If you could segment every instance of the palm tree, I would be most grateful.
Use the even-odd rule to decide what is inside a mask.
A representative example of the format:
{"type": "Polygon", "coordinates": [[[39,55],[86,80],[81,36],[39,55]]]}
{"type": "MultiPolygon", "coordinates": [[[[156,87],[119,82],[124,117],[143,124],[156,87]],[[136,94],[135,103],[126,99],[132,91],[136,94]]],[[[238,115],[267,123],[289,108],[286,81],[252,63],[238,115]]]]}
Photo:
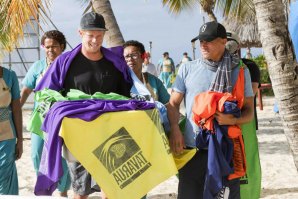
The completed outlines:
{"type": "MultiPolygon", "coordinates": [[[[19,38],[23,38],[23,28],[28,21],[30,22],[30,18],[33,17],[36,19],[39,18],[44,21],[44,16],[40,13],[38,8],[42,9],[47,10],[50,0],[46,0],[42,2],[41,0],[22,1],[10,0],[1,0],[0,3],[0,48],[5,50],[9,52],[13,50],[18,44],[19,38]]],[[[3,51],[0,52],[3,53],[3,51]]]]}
{"type": "Polygon", "coordinates": [[[105,19],[107,28],[108,30],[105,36],[105,40],[107,44],[108,47],[113,47],[122,45],[124,43],[124,39],[121,32],[114,14],[109,0],[92,0],[91,2],[94,11],[100,14],[102,14],[105,19]]]}
{"type": "Polygon", "coordinates": [[[174,13],[175,14],[179,14],[182,10],[186,9],[190,9],[193,8],[194,5],[198,4],[202,6],[203,11],[207,13],[209,17],[210,21],[217,21],[217,19],[213,11],[215,6],[216,0],[162,0],[163,5],[168,7],[170,12],[174,13]]]}
{"type": "MultiPolygon", "coordinates": [[[[30,18],[40,19],[46,23],[46,16],[49,10],[51,0],[32,0],[28,1],[6,0],[1,0],[0,3],[0,48],[10,52],[18,45],[18,41],[23,38],[23,28],[26,23],[30,22],[30,18]],[[42,13],[40,9],[43,9],[42,13]]],[[[85,0],[85,2],[90,3],[92,8],[94,11],[103,15],[105,19],[108,30],[105,36],[105,40],[107,44],[107,47],[112,47],[122,45],[124,42],[124,40],[118,25],[115,17],[109,0],[85,0]]]]}
{"type": "Polygon", "coordinates": [[[278,101],[281,119],[284,127],[284,131],[294,156],[295,165],[298,169],[298,110],[298,82],[297,78],[298,66],[297,62],[294,56],[294,51],[287,25],[287,21],[283,2],[279,0],[274,0],[270,1],[264,0],[254,0],[253,2],[255,7],[261,41],[268,66],[270,76],[272,83],[275,96],[278,101]]]}

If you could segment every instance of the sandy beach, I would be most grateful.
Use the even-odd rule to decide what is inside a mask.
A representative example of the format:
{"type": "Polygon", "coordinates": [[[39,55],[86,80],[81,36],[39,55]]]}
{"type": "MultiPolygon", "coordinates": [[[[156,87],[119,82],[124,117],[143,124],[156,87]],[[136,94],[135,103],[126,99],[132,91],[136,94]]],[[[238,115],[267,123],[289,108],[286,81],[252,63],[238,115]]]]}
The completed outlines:
{"type": "MultiPolygon", "coordinates": [[[[273,99],[265,98],[264,101],[264,110],[260,111],[257,107],[259,122],[259,128],[258,135],[262,172],[262,189],[261,198],[272,199],[293,199],[298,198],[298,173],[294,163],[292,154],[283,131],[283,128],[280,120],[278,114],[273,112],[273,104],[272,106],[273,99]]],[[[24,153],[21,160],[17,161],[17,166],[19,178],[20,194],[21,198],[33,198],[34,196],[33,192],[36,178],[30,155],[31,152],[30,135],[26,130],[24,133],[24,153]]],[[[159,198],[164,199],[177,198],[177,188],[178,180],[175,175],[158,186],[148,193],[148,198],[155,199],[159,198]]],[[[24,125],[30,116],[30,110],[24,110],[24,125]]],[[[101,198],[100,193],[91,194],[89,198],[94,198],[92,199],[101,198]]],[[[73,194],[71,190],[69,193],[69,198],[72,198],[73,194]]],[[[58,196],[58,192],[54,192],[53,198],[58,196]]],[[[0,196],[0,198],[11,198],[6,196],[0,196]]]]}

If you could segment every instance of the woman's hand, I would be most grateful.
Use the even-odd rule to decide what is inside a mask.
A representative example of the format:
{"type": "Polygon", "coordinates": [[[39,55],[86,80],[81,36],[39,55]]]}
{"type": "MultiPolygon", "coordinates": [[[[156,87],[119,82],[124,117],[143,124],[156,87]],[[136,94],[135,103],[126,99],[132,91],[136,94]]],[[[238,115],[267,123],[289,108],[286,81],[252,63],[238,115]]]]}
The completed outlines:
{"type": "Polygon", "coordinates": [[[16,156],[16,160],[20,159],[23,153],[23,139],[18,139],[16,145],[16,150],[15,148],[16,154],[15,152],[16,156]]]}

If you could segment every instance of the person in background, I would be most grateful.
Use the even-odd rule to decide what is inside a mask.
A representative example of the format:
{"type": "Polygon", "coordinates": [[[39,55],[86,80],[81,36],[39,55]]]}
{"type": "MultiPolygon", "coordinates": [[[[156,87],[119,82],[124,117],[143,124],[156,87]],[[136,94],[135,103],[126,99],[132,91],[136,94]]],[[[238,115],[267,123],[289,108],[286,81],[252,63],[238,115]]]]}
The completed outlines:
{"type": "Polygon", "coordinates": [[[172,76],[175,72],[175,65],[173,59],[169,57],[169,53],[168,52],[164,52],[163,54],[163,58],[158,62],[158,70],[160,73],[159,77],[163,83],[164,85],[167,89],[171,88],[172,83],[171,80],[172,76]]]}
{"type": "MultiPolygon", "coordinates": [[[[261,188],[261,168],[259,155],[258,142],[256,131],[258,127],[256,104],[256,94],[260,85],[260,72],[259,68],[254,61],[244,58],[242,58],[243,63],[246,65],[249,70],[251,78],[252,87],[254,95],[254,119],[250,122],[246,124],[242,125],[242,132],[244,140],[246,157],[247,163],[247,171],[245,176],[240,179],[240,191],[242,199],[256,199],[260,198],[261,188]]],[[[228,41],[226,45],[227,50],[231,53],[241,57],[240,52],[240,40],[237,34],[231,31],[227,31],[227,39],[228,41]]]]}
{"type": "MultiPolygon", "coordinates": [[[[82,41],[83,42],[72,50],[64,53],[56,59],[44,77],[39,83],[36,88],[37,91],[47,88],[58,91],[63,91],[62,94],[65,95],[72,89],[77,89],[87,94],[92,95],[97,92],[105,94],[112,92],[128,97],[130,97],[130,90],[132,85],[132,81],[130,75],[129,70],[123,58],[102,46],[106,30],[105,21],[102,15],[92,11],[85,14],[81,17],[79,32],[82,41]]],[[[72,181],[72,187],[75,199],[86,199],[92,192],[100,191],[98,186],[92,178],[90,174],[79,161],[68,161],[68,164],[72,181]]],[[[102,194],[102,198],[106,198],[106,196],[102,194]]]]}
{"type": "MultiPolygon", "coordinates": [[[[193,107],[195,100],[195,96],[212,91],[215,93],[231,93],[235,85],[241,70],[238,57],[233,56],[224,48],[227,41],[226,30],[220,23],[214,22],[207,22],[201,26],[199,34],[193,41],[200,39],[200,50],[203,58],[194,61],[185,63],[181,65],[172,88],[172,91],[169,103],[167,107],[171,130],[169,140],[172,152],[176,154],[181,154],[184,149],[199,148],[194,156],[184,167],[179,170],[178,198],[197,199],[203,199],[221,197],[225,196],[231,199],[240,199],[240,190],[239,177],[232,180],[228,180],[227,176],[219,176],[218,181],[214,181],[210,182],[209,174],[213,171],[217,171],[214,164],[210,164],[210,161],[214,160],[214,148],[209,148],[210,144],[206,146],[197,145],[196,139],[203,139],[201,130],[193,120],[193,107]],[[186,117],[185,131],[182,133],[179,128],[179,111],[180,105],[183,99],[185,99],[186,117]],[[210,196],[211,190],[215,195],[210,196]],[[224,184],[224,186],[216,186],[219,184],[224,184]],[[215,193],[215,187],[218,188],[215,193]]],[[[231,114],[225,114],[216,110],[214,117],[219,125],[241,125],[250,121],[253,117],[253,95],[249,72],[248,70],[244,69],[244,90],[238,90],[244,95],[244,99],[240,117],[236,117],[231,114]]],[[[201,101],[201,104],[209,102],[201,101]]],[[[226,163],[231,165],[231,162],[226,163]]]]}
{"type": "MultiPolygon", "coordinates": [[[[138,96],[138,99],[151,101],[151,98],[152,100],[161,102],[163,104],[167,104],[169,100],[170,96],[162,83],[160,79],[159,79],[155,76],[147,72],[142,72],[142,65],[147,55],[143,44],[137,41],[133,40],[130,40],[125,42],[123,46],[124,50],[124,54],[123,55],[127,64],[132,70],[136,76],[142,83],[146,88],[147,89],[150,96],[138,96]]],[[[145,195],[142,199],[146,199],[145,195]]]]}
{"type": "Polygon", "coordinates": [[[23,151],[23,143],[22,120],[22,112],[20,102],[20,93],[18,80],[16,75],[14,71],[4,68],[0,66],[0,195],[19,195],[18,176],[15,161],[21,158],[23,151]]]}
{"type": "Polygon", "coordinates": [[[189,57],[187,52],[184,52],[183,55],[182,60],[181,58],[180,64],[185,63],[189,61],[191,61],[193,60],[189,57]]]}
{"type": "Polygon", "coordinates": [[[145,72],[143,73],[147,72],[157,77],[158,76],[156,67],[155,66],[155,65],[150,62],[150,60],[151,56],[149,52],[145,52],[144,60],[142,70],[142,72],[145,72]]]}
{"type": "Polygon", "coordinates": [[[248,59],[252,59],[252,56],[249,46],[246,50],[246,52],[244,56],[244,58],[248,59]]]}
{"type": "MultiPolygon", "coordinates": [[[[38,83],[42,78],[55,59],[65,50],[66,46],[66,41],[65,37],[63,33],[57,30],[51,30],[44,33],[41,39],[41,44],[45,51],[46,57],[43,59],[36,61],[30,68],[22,82],[23,86],[21,93],[21,97],[20,101],[22,107],[27,100],[29,96],[35,88],[38,83]]],[[[31,156],[36,173],[38,173],[44,144],[44,140],[40,136],[33,132],[31,134],[31,156]]],[[[63,177],[60,181],[58,185],[58,189],[61,196],[67,197],[67,191],[69,190],[71,181],[66,161],[63,158],[63,168],[65,172],[63,177]]],[[[34,109],[38,105],[34,102],[34,109]]]]}
{"type": "MultiPolygon", "coordinates": [[[[145,86],[149,92],[154,101],[159,101],[164,104],[168,103],[170,97],[166,89],[162,83],[160,79],[159,79],[155,76],[147,72],[142,72],[142,65],[147,56],[143,44],[139,42],[134,40],[130,40],[130,41],[125,42],[123,46],[124,48],[124,57],[127,64],[133,71],[137,77],[145,86]]],[[[145,96],[145,99],[150,101],[150,98],[145,96]]]]}

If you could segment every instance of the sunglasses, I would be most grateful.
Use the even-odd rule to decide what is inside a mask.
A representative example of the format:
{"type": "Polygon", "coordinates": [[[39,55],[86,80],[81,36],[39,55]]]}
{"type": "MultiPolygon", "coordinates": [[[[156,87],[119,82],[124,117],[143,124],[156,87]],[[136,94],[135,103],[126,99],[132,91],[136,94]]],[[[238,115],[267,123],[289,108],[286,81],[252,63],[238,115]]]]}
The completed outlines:
{"type": "Polygon", "coordinates": [[[124,56],[125,60],[128,60],[130,58],[135,60],[138,59],[140,54],[138,53],[131,53],[133,54],[129,54],[124,56]]]}

